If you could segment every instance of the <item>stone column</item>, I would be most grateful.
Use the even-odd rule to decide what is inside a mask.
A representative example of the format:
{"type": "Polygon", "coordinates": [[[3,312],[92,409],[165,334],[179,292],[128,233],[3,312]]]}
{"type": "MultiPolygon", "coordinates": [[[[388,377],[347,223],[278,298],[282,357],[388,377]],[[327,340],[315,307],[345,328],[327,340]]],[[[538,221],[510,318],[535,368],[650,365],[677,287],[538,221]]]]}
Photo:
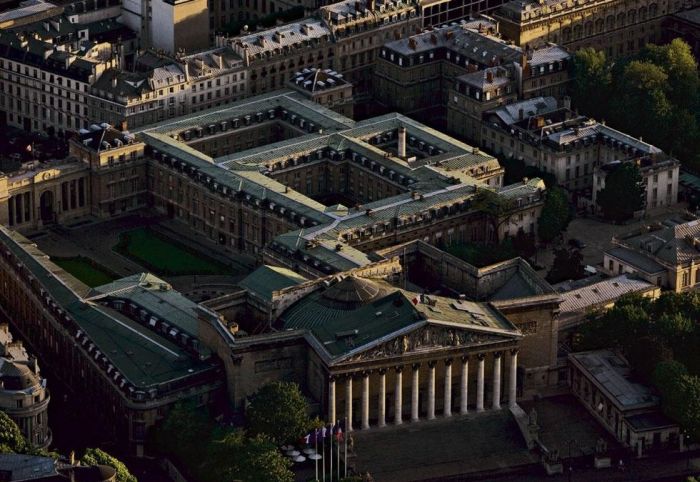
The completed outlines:
{"type": "Polygon", "coordinates": [[[386,408],[386,369],[379,369],[379,386],[378,409],[378,426],[383,428],[386,424],[385,420],[386,408]]]}
{"type": "Polygon", "coordinates": [[[353,387],[353,380],[351,375],[348,375],[346,379],[346,410],[347,426],[346,431],[349,432],[353,430],[353,417],[352,419],[353,411],[352,405],[353,387]]]}
{"type": "Polygon", "coordinates": [[[445,417],[450,417],[452,414],[451,402],[452,394],[452,359],[446,359],[445,362],[444,389],[444,395],[443,412],[445,417]]]}
{"type": "Polygon", "coordinates": [[[509,395],[508,393],[509,400],[508,400],[510,408],[514,408],[517,404],[517,367],[518,349],[512,349],[510,352],[509,382],[509,395]]]}
{"type": "Polygon", "coordinates": [[[495,410],[499,410],[501,407],[500,403],[501,393],[501,360],[502,352],[494,352],[493,377],[493,386],[492,395],[493,393],[492,408],[495,410]]]}
{"type": "Polygon", "coordinates": [[[362,429],[365,430],[369,429],[369,372],[363,373],[362,386],[362,429]]]}
{"type": "Polygon", "coordinates": [[[484,376],[485,354],[478,354],[477,357],[478,361],[477,370],[477,393],[476,408],[477,412],[484,412],[484,376]]]}
{"type": "Polygon", "coordinates": [[[435,418],[435,370],[436,362],[432,361],[428,363],[429,368],[428,391],[427,416],[428,419],[431,420],[435,418]]]}
{"type": "Polygon", "coordinates": [[[398,425],[402,424],[402,403],[403,405],[402,396],[402,366],[395,367],[395,380],[394,403],[394,423],[398,425]]]}
{"type": "Polygon", "coordinates": [[[420,364],[414,364],[412,367],[413,370],[412,375],[412,385],[411,414],[411,421],[416,423],[419,419],[419,374],[420,364]]]}
{"type": "Polygon", "coordinates": [[[461,358],[462,364],[461,382],[460,391],[460,414],[464,415],[468,413],[468,382],[469,360],[469,356],[464,356],[461,358]]]}
{"type": "Polygon", "coordinates": [[[336,386],[335,377],[331,376],[329,379],[328,409],[329,422],[333,425],[335,425],[336,419],[336,386]]]}

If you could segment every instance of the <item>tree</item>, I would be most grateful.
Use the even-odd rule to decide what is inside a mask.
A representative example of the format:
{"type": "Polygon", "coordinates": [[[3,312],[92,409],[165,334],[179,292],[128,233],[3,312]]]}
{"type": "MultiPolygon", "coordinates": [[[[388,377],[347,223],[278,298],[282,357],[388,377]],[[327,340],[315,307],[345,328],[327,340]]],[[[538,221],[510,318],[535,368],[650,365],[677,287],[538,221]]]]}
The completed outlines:
{"type": "Polygon", "coordinates": [[[259,389],[250,399],[250,405],[246,412],[247,421],[251,434],[256,435],[263,434],[268,436],[272,442],[278,445],[291,441],[295,441],[309,429],[311,422],[308,415],[309,407],[297,384],[285,382],[272,382],[259,389]]]}
{"type": "Polygon", "coordinates": [[[4,411],[0,411],[0,453],[23,453],[27,451],[28,447],[25,439],[21,431],[17,425],[4,411]]]}
{"type": "Polygon", "coordinates": [[[581,279],[584,275],[584,271],[582,263],[583,257],[579,250],[568,250],[565,248],[556,248],[553,265],[547,276],[547,280],[551,283],[558,283],[563,281],[581,279]]]}
{"type": "Polygon", "coordinates": [[[276,447],[266,436],[260,435],[248,438],[239,430],[227,432],[210,444],[203,472],[207,481],[218,482],[240,481],[245,482],[264,482],[272,480],[282,482],[290,482],[294,481],[294,475],[289,469],[292,463],[282,455],[276,447]]]}
{"type": "Polygon", "coordinates": [[[207,443],[210,439],[214,426],[207,413],[192,402],[180,402],[173,407],[164,420],[153,432],[151,442],[155,451],[162,454],[175,456],[184,464],[194,471],[203,459],[207,449],[207,443]]]}
{"type": "Polygon", "coordinates": [[[567,196],[566,192],[562,188],[554,187],[548,190],[546,196],[545,201],[538,223],[538,234],[541,241],[550,242],[566,229],[571,218],[567,196]]]}
{"type": "Polygon", "coordinates": [[[597,193],[597,203],[601,208],[605,218],[617,222],[625,221],[633,216],[634,212],[643,207],[643,196],[644,192],[642,182],[642,176],[639,168],[636,164],[627,162],[621,164],[616,168],[607,174],[605,178],[605,187],[597,193]]]}
{"type": "Polygon", "coordinates": [[[117,473],[116,482],[137,482],[137,478],[129,472],[128,468],[120,461],[111,455],[98,448],[89,448],[81,459],[81,463],[88,466],[95,465],[104,465],[113,467],[117,473]]]}
{"type": "Polygon", "coordinates": [[[597,51],[591,48],[583,48],[574,54],[572,65],[573,73],[573,80],[570,91],[573,105],[579,109],[584,110],[586,114],[598,119],[606,118],[608,102],[610,98],[611,80],[611,75],[604,51],[597,51]]]}
{"type": "Polygon", "coordinates": [[[515,206],[513,200],[501,195],[489,189],[483,188],[477,188],[477,191],[472,201],[472,207],[476,210],[486,215],[487,219],[492,230],[490,234],[487,238],[488,241],[500,242],[499,229],[502,223],[509,219],[510,214],[514,212],[515,206]]]}

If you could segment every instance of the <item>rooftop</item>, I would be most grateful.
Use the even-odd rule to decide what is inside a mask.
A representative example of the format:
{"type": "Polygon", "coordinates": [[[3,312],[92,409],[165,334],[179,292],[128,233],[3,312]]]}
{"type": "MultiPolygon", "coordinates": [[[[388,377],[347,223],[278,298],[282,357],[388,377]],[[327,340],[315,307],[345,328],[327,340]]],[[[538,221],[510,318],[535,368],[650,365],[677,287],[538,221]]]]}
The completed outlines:
{"type": "Polygon", "coordinates": [[[590,285],[565,292],[561,294],[563,301],[560,306],[560,313],[563,315],[571,312],[575,312],[606,305],[613,302],[624,294],[642,292],[655,288],[655,285],[627,274],[624,274],[619,276],[603,280],[590,285]]]}
{"type": "Polygon", "coordinates": [[[631,377],[631,370],[626,360],[610,350],[599,350],[586,352],[572,353],[568,355],[570,360],[583,371],[586,377],[594,382],[616,406],[620,410],[624,411],[642,408],[650,408],[658,406],[659,400],[649,387],[636,382],[631,377]]]}
{"type": "MultiPolygon", "coordinates": [[[[700,258],[700,220],[696,219],[684,222],[679,220],[669,219],[666,224],[648,226],[643,232],[635,232],[615,238],[616,242],[629,250],[633,250],[647,258],[667,263],[673,266],[685,264],[700,258]]],[[[629,254],[616,247],[608,252],[615,256],[629,254]]]]}
{"type": "Polygon", "coordinates": [[[266,265],[262,265],[238,283],[241,287],[258,296],[268,301],[272,299],[273,292],[305,282],[307,279],[295,272],[285,268],[266,265]]]}

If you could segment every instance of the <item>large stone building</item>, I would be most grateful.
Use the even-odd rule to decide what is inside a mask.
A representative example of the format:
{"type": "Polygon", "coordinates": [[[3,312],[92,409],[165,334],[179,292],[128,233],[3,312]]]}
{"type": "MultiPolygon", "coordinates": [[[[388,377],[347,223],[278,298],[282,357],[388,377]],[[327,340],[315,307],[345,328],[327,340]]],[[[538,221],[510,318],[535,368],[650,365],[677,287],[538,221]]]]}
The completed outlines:
{"type": "Polygon", "coordinates": [[[663,23],[663,40],[668,42],[676,38],[681,38],[689,44],[696,59],[700,57],[700,6],[686,10],[680,11],[666,18],[663,23]]]}
{"type": "MultiPolygon", "coordinates": [[[[72,23],[66,16],[61,15],[14,30],[0,30],[0,128],[9,125],[26,130],[60,135],[69,131],[76,131],[89,125],[89,117],[87,103],[88,89],[108,69],[120,66],[126,51],[124,42],[119,48],[108,41],[100,41],[95,31],[95,26],[72,23]]],[[[109,22],[101,28],[124,33],[126,42],[128,33],[120,23],[109,22]]]]}
{"type": "Polygon", "coordinates": [[[557,43],[572,51],[587,47],[591,47],[605,52],[609,58],[632,54],[640,50],[648,43],[659,43],[662,39],[662,23],[665,17],[682,9],[683,2],[679,0],[640,0],[623,2],[619,0],[565,0],[521,1],[508,2],[493,14],[499,24],[503,34],[520,46],[538,46],[550,42],[557,43]]]}
{"type": "Polygon", "coordinates": [[[700,259],[700,221],[670,218],[664,222],[645,226],[638,230],[613,237],[612,241],[613,247],[604,252],[603,269],[610,274],[631,273],[655,285],[678,292],[693,291],[700,282],[700,268],[698,267],[700,259]]]}
{"type": "Polygon", "coordinates": [[[480,145],[482,112],[514,101],[541,95],[563,97],[569,79],[568,68],[569,53],[557,46],[548,46],[538,50],[526,51],[503,40],[498,33],[496,24],[488,18],[482,17],[457,25],[439,28],[387,43],[382,47],[375,71],[375,97],[385,105],[444,129],[480,145]]]}
{"type": "Polygon", "coordinates": [[[582,205],[588,205],[593,212],[599,209],[596,203],[597,195],[604,187],[604,180],[608,172],[623,162],[634,162],[639,165],[644,182],[645,194],[643,210],[677,203],[680,162],[668,156],[656,147],[587,117],[578,115],[565,106],[557,108],[557,100],[551,97],[540,97],[508,105],[483,113],[481,145],[490,152],[509,158],[522,160],[525,164],[553,174],[559,184],[571,192],[590,201],[581,201],[582,205]]]}
{"type": "Polygon", "coordinates": [[[45,449],[51,444],[52,436],[48,423],[48,406],[50,399],[46,378],[42,378],[36,358],[29,356],[21,341],[14,340],[7,323],[2,323],[0,327],[0,409],[8,415],[18,426],[28,444],[33,448],[45,449]]]}
{"type": "Polygon", "coordinates": [[[199,344],[198,320],[215,314],[196,305],[171,289],[167,283],[153,276],[144,274],[118,280],[111,284],[91,289],[54,264],[28,240],[16,232],[0,226],[0,242],[3,247],[0,257],[0,304],[16,332],[30,345],[44,365],[52,368],[54,386],[61,385],[64,389],[64,400],[80,409],[81,415],[94,421],[102,441],[115,441],[137,455],[142,455],[148,429],[166,414],[169,407],[178,401],[188,399],[201,406],[213,404],[223,396],[221,366],[208,349],[199,344]],[[167,309],[167,320],[162,318],[167,309]]]}

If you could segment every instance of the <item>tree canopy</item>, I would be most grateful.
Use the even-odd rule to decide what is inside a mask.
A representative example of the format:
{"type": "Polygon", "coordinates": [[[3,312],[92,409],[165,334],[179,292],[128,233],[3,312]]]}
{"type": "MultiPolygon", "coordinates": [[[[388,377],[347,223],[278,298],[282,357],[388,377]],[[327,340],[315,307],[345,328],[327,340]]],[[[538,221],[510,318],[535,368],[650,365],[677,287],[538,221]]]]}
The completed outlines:
{"type": "Polygon", "coordinates": [[[613,308],[593,318],[581,327],[576,348],[585,350],[611,347],[621,350],[630,362],[637,376],[641,381],[655,384],[661,395],[664,412],[683,426],[693,438],[700,441],[700,356],[695,348],[700,340],[700,296],[695,293],[679,293],[667,292],[655,300],[635,295],[626,295],[617,300],[613,308]]]}
{"type": "Polygon", "coordinates": [[[607,61],[604,53],[588,49],[582,49],[575,53],[572,65],[574,78],[570,93],[573,105],[582,112],[599,120],[606,120],[615,128],[651,143],[680,159],[686,166],[697,170],[700,166],[700,79],[698,75],[697,64],[689,45],[681,39],[676,39],[665,45],[648,45],[634,57],[618,60],[613,64],[607,61]]]}
{"type": "Polygon", "coordinates": [[[292,441],[296,441],[308,431],[311,426],[311,421],[308,414],[309,410],[308,403],[295,383],[273,382],[260,388],[250,399],[250,404],[246,412],[249,431],[254,435],[263,434],[269,437],[271,441],[279,445],[292,441]]]}
{"type": "Polygon", "coordinates": [[[17,425],[4,411],[0,411],[0,453],[25,453],[28,448],[26,441],[21,431],[17,425]]]}
{"type": "Polygon", "coordinates": [[[558,235],[566,229],[571,218],[567,195],[565,191],[558,187],[554,187],[547,190],[545,201],[538,223],[538,234],[541,241],[548,242],[554,240],[558,235]]]}
{"type": "Polygon", "coordinates": [[[579,250],[571,250],[564,248],[557,248],[555,251],[555,256],[552,267],[549,272],[546,278],[550,283],[557,283],[568,280],[576,280],[584,277],[583,257],[579,250]]]}
{"type": "Polygon", "coordinates": [[[605,187],[597,193],[597,203],[601,208],[605,218],[617,222],[621,222],[631,218],[636,210],[642,209],[643,203],[643,189],[641,172],[639,168],[636,164],[630,162],[621,164],[611,172],[608,173],[605,178],[605,187]]]}
{"type": "Polygon", "coordinates": [[[104,465],[113,467],[117,472],[116,482],[137,482],[137,478],[129,472],[128,468],[120,461],[106,452],[98,448],[88,448],[81,460],[82,465],[104,465]]]}

